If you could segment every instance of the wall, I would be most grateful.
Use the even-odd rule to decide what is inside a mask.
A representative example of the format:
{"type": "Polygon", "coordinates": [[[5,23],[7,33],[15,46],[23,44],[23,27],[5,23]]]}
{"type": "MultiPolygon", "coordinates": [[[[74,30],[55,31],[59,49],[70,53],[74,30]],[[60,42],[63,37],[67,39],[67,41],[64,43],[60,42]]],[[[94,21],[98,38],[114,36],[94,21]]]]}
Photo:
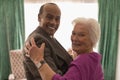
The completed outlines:
{"type": "MultiPolygon", "coordinates": [[[[88,17],[97,19],[98,17],[98,7],[97,3],[88,4],[78,3],[66,2],[62,2],[58,3],[57,1],[57,3],[60,8],[62,13],[61,18],[61,23],[59,28],[55,34],[55,36],[58,40],[64,47],[66,49],[70,48],[71,44],[71,40],[70,39],[72,28],[73,28],[71,23],[74,18],[79,17],[88,17]]],[[[25,4],[25,23],[26,39],[30,33],[38,26],[38,18],[37,20],[39,9],[41,5],[40,3],[34,4],[29,3],[25,4]]]]}
{"type": "Polygon", "coordinates": [[[118,51],[117,62],[116,66],[117,64],[116,69],[116,80],[120,80],[120,24],[119,26],[119,40],[118,51]]]}
{"type": "Polygon", "coordinates": [[[91,3],[96,3],[98,1],[96,0],[23,0],[27,3],[37,3],[50,2],[75,2],[80,3],[78,2],[91,3]]]}

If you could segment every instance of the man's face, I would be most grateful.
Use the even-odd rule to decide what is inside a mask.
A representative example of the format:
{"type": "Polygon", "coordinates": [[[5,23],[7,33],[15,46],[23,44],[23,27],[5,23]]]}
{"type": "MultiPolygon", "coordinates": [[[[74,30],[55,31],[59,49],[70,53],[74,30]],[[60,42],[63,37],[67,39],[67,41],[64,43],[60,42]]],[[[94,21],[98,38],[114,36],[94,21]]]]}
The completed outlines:
{"type": "Polygon", "coordinates": [[[46,5],[45,5],[43,9],[43,13],[37,17],[40,17],[38,19],[40,24],[40,28],[41,26],[48,34],[53,36],[57,29],[58,29],[60,22],[60,18],[61,14],[60,10],[56,5],[48,4],[46,5]]]}

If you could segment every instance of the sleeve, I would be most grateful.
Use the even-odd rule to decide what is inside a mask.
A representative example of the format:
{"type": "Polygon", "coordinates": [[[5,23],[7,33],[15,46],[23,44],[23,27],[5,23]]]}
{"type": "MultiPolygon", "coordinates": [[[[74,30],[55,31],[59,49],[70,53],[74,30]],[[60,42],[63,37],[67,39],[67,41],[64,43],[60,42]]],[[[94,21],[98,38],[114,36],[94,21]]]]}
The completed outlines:
{"type": "Polygon", "coordinates": [[[33,76],[29,70],[25,62],[23,62],[25,71],[26,76],[27,80],[33,80],[34,79],[33,76]]]}
{"type": "Polygon", "coordinates": [[[45,52],[44,57],[45,60],[52,69],[54,71],[57,73],[61,74],[62,76],[62,71],[58,69],[53,58],[52,54],[50,53],[52,53],[50,49],[51,48],[45,48],[45,52]]]}
{"type": "Polygon", "coordinates": [[[32,37],[36,38],[34,37],[35,35],[36,34],[33,34],[29,35],[29,36],[24,44],[23,51],[24,56],[25,60],[23,61],[25,72],[25,73],[27,80],[42,80],[37,69],[35,65],[30,59],[30,58],[27,57],[25,51],[24,52],[25,44],[26,42],[30,42],[30,38],[32,37]]]}
{"type": "MultiPolygon", "coordinates": [[[[45,47],[45,54],[44,54],[44,58],[48,64],[53,69],[53,71],[55,71],[56,73],[62,74],[62,71],[58,69],[53,58],[53,56],[52,56],[52,51],[51,48],[49,44],[46,40],[37,35],[37,36],[36,35],[34,37],[37,46],[40,47],[40,45],[44,42],[46,45],[45,45],[46,47],[45,47]]],[[[33,74],[33,72],[36,72],[36,69],[34,69],[35,67],[34,66],[36,65],[32,64],[33,62],[29,60],[27,60],[27,62],[25,62],[24,66],[25,65],[24,67],[25,67],[26,76],[28,80],[36,80],[36,78],[39,75],[36,73],[36,74],[33,74]],[[33,68],[33,70],[31,68],[33,68]],[[31,64],[32,64],[32,65],[31,64]]],[[[28,38],[26,42],[28,41],[28,43],[30,38],[28,38]]]]}
{"type": "Polygon", "coordinates": [[[26,76],[27,80],[42,80],[39,74],[38,70],[34,64],[30,59],[31,58],[25,57],[25,61],[23,62],[26,76]]]}
{"type": "Polygon", "coordinates": [[[58,74],[56,74],[54,75],[52,80],[82,80],[81,75],[80,69],[75,65],[73,63],[69,68],[67,72],[62,76],[58,74]]]}
{"type": "Polygon", "coordinates": [[[53,58],[56,58],[54,57],[53,57],[53,53],[50,45],[48,41],[43,38],[37,36],[33,38],[35,38],[35,41],[38,47],[40,47],[40,46],[44,41],[45,45],[44,58],[48,64],[53,70],[54,71],[57,73],[62,74],[62,71],[58,69],[53,58]]]}
{"type": "MultiPolygon", "coordinates": [[[[29,68],[30,68],[29,64],[27,63],[31,63],[30,59],[26,57],[26,54],[24,50],[25,46],[25,45],[24,43],[23,51],[22,51],[24,55],[24,59],[23,64],[25,72],[25,73],[27,80],[33,80],[34,79],[33,75],[30,70],[29,68]]],[[[26,42],[27,42],[27,41],[26,40],[26,42]]]]}

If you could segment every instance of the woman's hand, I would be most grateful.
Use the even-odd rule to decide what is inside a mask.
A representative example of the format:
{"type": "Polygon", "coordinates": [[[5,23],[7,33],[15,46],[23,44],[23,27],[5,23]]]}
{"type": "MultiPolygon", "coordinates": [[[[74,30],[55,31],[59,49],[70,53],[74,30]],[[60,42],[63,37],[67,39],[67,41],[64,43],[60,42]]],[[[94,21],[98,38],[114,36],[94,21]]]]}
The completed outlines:
{"type": "Polygon", "coordinates": [[[75,52],[70,48],[68,49],[68,53],[73,59],[73,60],[77,57],[77,53],[75,52]]]}
{"type": "Polygon", "coordinates": [[[29,42],[27,43],[26,44],[26,48],[25,52],[29,55],[30,59],[36,64],[45,58],[42,57],[44,57],[44,53],[45,43],[42,43],[39,49],[39,46],[38,48],[34,40],[34,39],[33,37],[30,41],[30,44],[29,42]]]}

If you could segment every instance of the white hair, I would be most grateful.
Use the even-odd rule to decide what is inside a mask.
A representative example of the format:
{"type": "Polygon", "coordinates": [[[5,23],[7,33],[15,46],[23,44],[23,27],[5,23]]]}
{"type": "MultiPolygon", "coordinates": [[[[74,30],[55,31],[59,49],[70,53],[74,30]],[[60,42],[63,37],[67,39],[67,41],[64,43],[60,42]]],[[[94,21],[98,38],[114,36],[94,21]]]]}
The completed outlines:
{"type": "Polygon", "coordinates": [[[89,35],[93,45],[93,47],[96,47],[97,42],[99,41],[101,32],[100,27],[100,25],[97,20],[96,20],[92,18],[85,18],[79,17],[75,19],[72,21],[73,26],[74,26],[79,23],[85,25],[87,28],[88,26],[89,35]]]}

